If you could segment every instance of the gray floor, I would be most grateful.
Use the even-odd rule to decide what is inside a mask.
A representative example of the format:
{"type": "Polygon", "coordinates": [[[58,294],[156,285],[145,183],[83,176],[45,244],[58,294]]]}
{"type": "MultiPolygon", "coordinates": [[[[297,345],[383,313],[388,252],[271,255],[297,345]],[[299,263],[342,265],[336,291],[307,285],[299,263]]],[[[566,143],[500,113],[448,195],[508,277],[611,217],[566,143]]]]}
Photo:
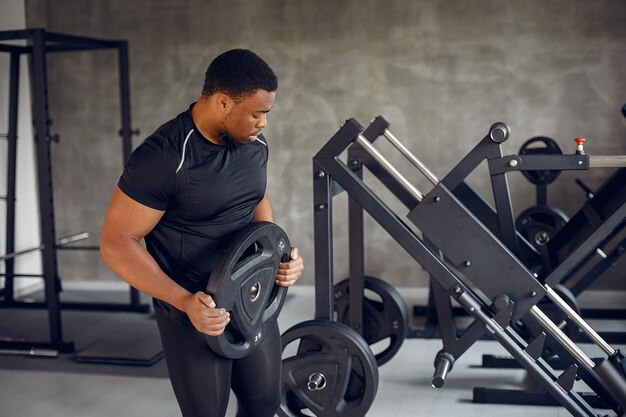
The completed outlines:
{"type": "MultiPolygon", "coordinates": [[[[496,342],[484,341],[476,343],[456,364],[443,389],[436,390],[429,385],[433,369],[432,362],[441,345],[439,340],[410,339],[406,341],[396,356],[389,362],[380,368],[380,382],[376,399],[368,414],[375,417],[458,416],[538,416],[545,417],[570,415],[562,407],[552,407],[472,404],[472,388],[476,386],[509,388],[519,388],[523,386],[526,372],[519,370],[492,370],[479,368],[483,353],[506,354],[496,342]]],[[[176,403],[167,379],[163,378],[74,373],[33,370],[0,369],[0,417],[30,417],[35,416],[58,417],[111,417],[180,416],[176,403]]],[[[313,318],[313,292],[311,287],[296,286],[289,291],[293,295],[281,313],[280,322],[283,330],[296,323],[313,318]]],[[[228,416],[234,416],[233,407],[229,407],[228,416]]]]}

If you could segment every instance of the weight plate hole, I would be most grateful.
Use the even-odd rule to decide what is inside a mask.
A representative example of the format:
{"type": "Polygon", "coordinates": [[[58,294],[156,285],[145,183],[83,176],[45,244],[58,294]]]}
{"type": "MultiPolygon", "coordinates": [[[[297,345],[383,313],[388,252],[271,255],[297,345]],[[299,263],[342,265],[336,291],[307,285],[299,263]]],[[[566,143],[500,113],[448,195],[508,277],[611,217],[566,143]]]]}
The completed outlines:
{"type": "Polygon", "coordinates": [[[240,259],[242,260],[251,257],[255,256],[261,252],[262,252],[263,248],[262,247],[258,241],[253,241],[245,250],[242,254],[240,259]]]}
{"type": "Polygon", "coordinates": [[[255,302],[258,298],[260,294],[261,288],[261,286],[260,282],[255,282],[251,287],[250,291],[249,298],[251,302],[255,302]]]}

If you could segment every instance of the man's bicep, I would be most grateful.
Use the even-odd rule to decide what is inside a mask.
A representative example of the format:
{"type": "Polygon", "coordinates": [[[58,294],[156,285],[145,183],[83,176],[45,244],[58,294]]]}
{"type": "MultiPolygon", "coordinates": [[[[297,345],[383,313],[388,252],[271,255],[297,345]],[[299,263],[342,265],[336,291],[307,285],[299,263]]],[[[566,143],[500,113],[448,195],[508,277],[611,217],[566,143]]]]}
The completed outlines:
{"type": "Polygon", "coordinates": [[[105,217],[103,228],[103,235],[132,238],[133,239],[140,240],[152,230],[166,212],[160,210],[156,210],[138,202],[128,196],[117,186],[115,189],[105,217]]]}
{"type": "Polygon", "coordinates": [[[254,221],[265,221],[274,222],[274,218],[271,203],[267,194],[264,195],[264,196],[254,209],[254,221]]]}

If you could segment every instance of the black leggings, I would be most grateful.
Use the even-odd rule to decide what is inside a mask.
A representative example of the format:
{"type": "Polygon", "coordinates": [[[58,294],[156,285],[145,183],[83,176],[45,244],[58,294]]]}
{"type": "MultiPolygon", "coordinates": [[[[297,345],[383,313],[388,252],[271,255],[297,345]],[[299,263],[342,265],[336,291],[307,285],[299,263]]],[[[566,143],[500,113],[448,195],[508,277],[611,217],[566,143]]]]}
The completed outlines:
{"type": "Polygon", "coordinates": [[[268,330],[266,337],[254,351],[244,358],[233,360],[224,358],[214,353],[207,344],[204,335],[195,330],[184,313],[170,306],[164,311],[163,305],[159,306],[155,305],[156,317],[171,383],[183,417],[222,417],[226,414],[231,387],[237,399],[237,417],[273,417],[280,404],[280,381],[282,349],[279,330],[277,324],[268,330]]]}

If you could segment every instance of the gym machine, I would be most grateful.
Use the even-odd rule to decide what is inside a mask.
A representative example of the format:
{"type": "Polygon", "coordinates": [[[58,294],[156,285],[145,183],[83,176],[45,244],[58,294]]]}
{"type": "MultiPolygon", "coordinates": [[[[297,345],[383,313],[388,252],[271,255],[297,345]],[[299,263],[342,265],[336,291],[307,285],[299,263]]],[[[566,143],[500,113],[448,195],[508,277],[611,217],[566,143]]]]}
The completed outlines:
{"type": "MultiPolygon", "coordinates": [[[[626,156],[591,156],[581,152],[563,156],[555,163],[539,155],[503,156],[500,144],[509,138],[509,128],[503,123],[495,123],[475,148],[441,181],[388,130],[389,124],[379,116],[365,129],[353,119],[348,120],[313,159],[315,256],[315,318],[311,324],[333,321],[336,295],[334,291],[332,221],[333,197],[345,191],[352,207],[349,222],[361,226],[350,230],[350,260],[348,329],[362,333],[365,325],[363,296],[365,287],[362,236],[352,235],[362,233],[363,209],[381,225],[431,276],[431,285],[443,348],[437,355],[432,383],[434,387],[442,387],[456,360],[477,340],[487,334],[494,338],[564,407],[574,416],[595,416],[596,412],[583,396],[573,390],[575,378],[582,378],[607,407],[622,415],[626,405],[626,386],[623,355],[609,345],[568,305],[554,288],[568,273],[626,218],[626,204],[612,206],[599,227],[590,234],[544,277],[528,269],[526,259],[542,255],[515,230],[506,175],[510,171],[557,169],[583,170],[599,167],[626,167],[626,156]],[[607,357],[594,362],[537,306],[545,296],[605,352],[607,357]],[[403,176],[372,144],[379,137],[386,137],[433,185],[432,191],[424,194],[403,176]],[[366,185],[361,175],[364,164],[409,210],[407,217],[420,232],[416,232],[366,185]],[[485,159],[489,163],[495,200],[495,211],[465,184],[464,179],[485,159]],[[559,375],[541,355],[548,344],[551,350],[568,366],[559,375]],[[463,329],[457,328],[451,300],[455,300],[473,321],[463,329]],[[527,341],[520,332],[519,322],[538,331],[527,341]],[[338,158],[348,148],[348,165],[338,158]]],[[[306,390],[299,387],[323,378],[324,370],[317,370],[309,353],[314,349],[304,348],[300,368],[306,370],[299,374],[289,368],[282,378],[293,401],[283,404],[283,409],[314,409],[317,403],[333,404],[330,399],[322,397],[318,383],[306,390]]],[[[313,333],[318,329],[313,327],[308,332],[313,333]]],[[[298,415],[287,411],[283,415],[298,415]]]]}
{"type": "Polygon", "coordinates": [[[0,275],[5,278],[5,284],[0,295],[0,308],[46,308],[48,313],[49,341],[0,340],[0,348],[8,352],[20,352],[33,355],[40,353],[47,356],[55,356],[58,352],[69,353],[75,351],[73,342],[64,340],[61,322],[61,308],[91,310],[148,312],[149,307],[140,303],[139,292],[131,287],[129,304],[64,303],[60,301],[61,284],[58,276],[56,251],[61,249],[82,250],[98,250],[98,246],[80,246],[67,244],[88,237],[83,233],[60,239],[56,238],[50,151],[51,141],[59,142],[58,135],[51,135],[49,129],[51,122],[48,111],[47,54],[52,53],[110,49],[116,50],[118,58],[121,120],[122,157],[125,162],[131,154],[131,135],[139,133],[131,128],[129,70],[127,40],[106,40],[47,32],[43,29],[27,29],[0,32],[0,44],[0,52],[10,53],[10,61],[8,134],[1,136],[8,141],[7,164],[7,195],[2,198],[6,205],[6,254],[0,258],[4,263],[4,272],[0,275]],[[22,55],[29,57],[31,78],[32,110],[37,170],[39,206],[39,218],[42,243],[36,247],[15,251],[15,221],[17,132],[20,62],[22,55]],[[14,297],[14,279],[24,276],[44,278],[45,301],[40,303],[23,302],[14,297]],[[40,250],[42,255],[42,274],[17,274],[14,269],[14,258],[23,254],[40,250]],[[9,42],[16,40],[26,40],[28,45],[22,46],[9,42]]]}
{"type": "MultiPolygon", "coordinates": [[[[581,241],[599,223],[595,213],[613,204],[619,204],[624,195],[619,190],[619,182],[624,181],[623,174],[612,176],[594,192],[579,177],[575,181],[585,193],[589,201],[571,219],[557,207],[548,204],[548,186],[558,178],[562,171],[558,170],[540,170],[538,171],[521,171],[525,178],[536,187],[536,204],[524,210],[515,220],[516,229],[543,255],[536,265],[528,265],[531,270],[543,271],[543,275],[550,272],[552,264],[558,264],[573,242],[581,241]]],[[[626,224],[622,224],[588,257],[578,264],[572,272],[561,281],[571,293],[572,297],[577,297],[616,263],[626,250],[626,239],[624,235],[626,224]]],[[[552,138],[540,136],[530,139],[523,144],[519,151],[520,155],[530,154],[553,155],[553,160],[559,159],[563,152],[558,143],[552,138]]],[[[586,308],[580,311],[583,318],[612,319],[625,316],[625,309],[586,308]]],[[[621,334],[605,335],[606,339],[618,343],[623,343],[625,339],[621,334]]],[[[577,138],[581,145],[585,142],[582,138],[577,138]]]]}
{"type": "MultiPolygon", "coordinates": [[[[536,164],[523,163],[509,168],[516,168],[537,186],[537,197],[538,205],[525,210],[514,220],[509,197],[508,183],[500,179],[495,157],[491,157],[489,166],[494,194],[499,196],[500,208],[497,212],[462,180],[452,192],[483,223],[498,237],[502,226],[513,231],[517,240],[518,255],[530,270],[541,275],[542,261],[550,257],[548,251],[563,252],[556,241],[567,242],[572,234],[578,234],[577,240],[582,241],[585,236],[598,227],[602,214],[592,214],[625,202],[624,190],[615,189],[622,179],[614,177],[601,187],[591,207],[584,206],[574,218],[578,220],[576,225],[570,224],[554,243],[546,244],[569,219],[559,211],[548,206],[546,185],[555,180],[562,170],[546,169],[551,166],[564,167],[563,153],[557,143],[550,138],[538,137],[527,141],[521,148],[518,157],[527,161],[540,158],[543,169],[536,164]],[[585,227],[580,226],[586,219],[590,223],[585,227]],[[535,147],[539,142],[545,147],[535,147]]],[[[554,288],[573,308],[578,309],[576,296],[587,286],[613,264],[624,252],[622,242],[605,254],[600,248],[578,263],[572,273],[566,276],[563,283],[584,265],[601,256],[602,260],[570,290],[559,283],[554,288]]],[[[381,281],[365,275],[360,269],[363,264],[363,235],[362,208],[353,199],[349,199],[349,241],[351,275],[364,276],[366,287],[372,287],[371,281],[381,281]]],[[[348,148],[347,157],[353,171],[361,176],[363,165],[410,209],[413,202],[375,160],[356,143],[348,148]]],[[[365,299],[364,314],[367,318],[384,316],[386,323],[398,322],[407,325],[406,308],[395,300],[399,297],[396,292],[377,284],[371,289],[380,297],[391,302],[376,307],[377,311],[371,314],[371,300],[365,299]]],[[[413,306],[413,316],[423,318],[423,325],[409,328],[405,333],[407,338],[439,338],[438,319],[432,286],[429,290],[428,303],[424,306],[413,306]]],[[[387,349],[387,353],[395,352],[403,340],[401,326],[392,327],[375,325],[375,334],[390,335],[390,343],[397,346],[387,349]]],[[[346,314],[342,314],[346,300],[345,281],[335,285],[335,308],[340,322],[348,323],[346,314]]],[[[619,312],[612,313],[606,310],[586,310],[582,312],[595,318],[605,315],[609,318],[619,318],[619,312]]],[[[624,332],[602,332],[603,336],[610,342],[619,343],[624,340],[624,332]]],[[[619,237],[618,233],[626,224],[623,223],[604,240],[619,237]]],[[[464,311],[454,307],[454,315],[463,315],[464,311]]],[[[380,337],[365,334],[367,340],[371,337],[375,343],[380,337]]],[[[574,326],[569,326],[570,333],[575,334],[579,330],[574,326]]],[[[472,153],[489,152],[478,147],[472,153]]],[[[367,138],[374,142],[378,137],[371,135],[367,138]]],[[[468,173],[473,168],[469,166],[464,168],[468,173]]],[[[513,155],[501,158],[513,159],[513,155]]],[[[371,333],[364,327],[364,333],[371,333]]]]}
{"type": "MultiPolygon", "coordinates": [[[[543,279],[594,232],[606,233],[597,235],[602,242],[570,270],[554,288],[581,317],[593,319],[622,319],[624,308],[579,308],[577,298],[584,290],[615,264],[624,253],[626,242],[626,221],[612,229],[600,227],[617,209],[626,203],[626,170],[619,169],[595,191],[590,190],[579,178],[575,182],[586,192],[588,201],[570,220],[562,211],[549,205],[547,195],[547,185],[556,180],[562,170],[548,168],[552,166],[559,166],[559,160],[564,154],[557,142],[547,137],[536,137],[525,142],[520,149],[519,155],[542,155],[545,169],[526,171],[524,163],[520,167],[521,173],[536,186],[537,204],[523,211],[515,221],[516,230],[538,250],[541,257],[526,259],[527,267],[543,279]]],[[[542,405],[558,405],[551,396],[547,396],[540,385],[530,389],[520,390],[490,389],[478,387],[474,389],[474,402],[533,404],[542,405]]],[[[584,332],[580,332],[578,326],[546,298],[539,305],[556,322],[573,341],[591,342],[584,332]]],[[[492,368],[515,368],[520,366],[513,358],[483,354],[482,366],[492,368]]],[[[606,342],[622,344],[625,340],[626,332],[619,330],[604,330],[599,333],[606,342]]],[[[548,346],[543,356],[556,370],[565,367],[548,346]]],[[[596,407],[607,407],[592,394],[586,394],[586,399],[596,407]]],[[[577,138],[577,153],[584,153],[584,138],[577,138]]],[[[619,157],[614,159],[613,167],[619,167],[619,157]]],[[[495,168],[495,164],[490,164],[490,171],[495,168]]],[[[553,345],[549,339],[546,345],[553,345]]],[[[437,322],[436,317],[430,321],[437,322]]]]}

